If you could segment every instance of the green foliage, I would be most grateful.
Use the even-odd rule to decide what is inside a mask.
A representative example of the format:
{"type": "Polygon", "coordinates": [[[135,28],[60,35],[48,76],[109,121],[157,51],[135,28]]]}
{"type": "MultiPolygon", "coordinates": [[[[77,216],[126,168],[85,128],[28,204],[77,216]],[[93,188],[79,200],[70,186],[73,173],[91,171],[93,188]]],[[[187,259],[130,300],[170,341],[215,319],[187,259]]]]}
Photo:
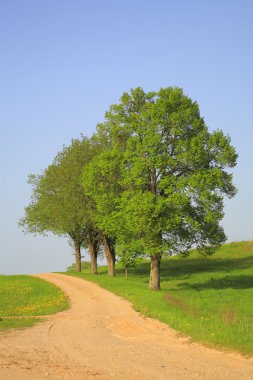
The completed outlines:
{"type": "Polygon", "coordinates": [[[8,328],[32,326],[39,319],[33,318],[26,318],[26,317],[52,314],[65,309],[68,308],[68,300],[64,293],[57,287],[43,280],[31,276],[21,275],[14,276],[0,276],[0,330],[8,328]]]}
{"type": "MultiPolygon", "coordinates": [[[[200,341],[213,346],[240,352],[249,355],[253,355],[253,326],[252,322],[253,310],[253,242],[242,242],[223,245],[212,257],[202,257],[197,251],[191,252],[189,257],[185,258],[179,255],[162,260],[161,271],[161,292],[151,292],[147,289],[149,266],[148,262],[144,262],[129,270],[128,281],[124,277],[123,270],[118,269],[118,275],[114,278],[108,278],[100,269],[101,275],[95,277],[86,272],[79,275],[81,277],[97,283],[116,294],[127,298],[133,305],[135,309],[143,314],[160,320],[168,324],[183,334],[191,337],[193,341],[200,341]]],[[[77,275],[72,272],[71,275],[77,275]]]]}
{"type": "Polygon", "coordinates": [[[200,113],[198,104],[185,95],[181,89],[169,87],[146,93],[140,88],[133,89],[128,93],[123,94],[119,103],[111,106],[105,115],[105,121],[97,126],[97,133],[90,139],[73,140],[70,146],[63,149],[56,157],[53,163],[39,176],[30,176],[29,180],[33,187],[32,203],[25,209],[25,216],[19,223],[27,232],[44,233],[50,231],[56,234],[69,236],[74,242],[78,269],[80,269],[80,245],[92,247],[91,240],[96,243],[93,248],[99,244],[103,238],[107,258],[111,261],[113,267],[108,270],[113,276],[114,250],[126,265],[136,261],[137,257],[151,257],[150,289],[159,289],[159,266],[161,257],[181,253],[186,256],[192,247],[209,256],[225,241],[226,237],[220,222],[223,217],[223,205],[224,195],[230,198],[235,195],[236,190],[232,182],[232,175],[226,170],[235,167],[237,155],[228,136],[217,130],[210,133],[200,113]]]}
{"type": "Polygon", "coordinates": [[[93,222],[93,202],[84,192],[83,188],[80,181],[80,176],[84,166],[88,163],[95,154],[97,148],[92,144],[92,140],[83,137],[79,140],[77,139],[73,140],[70,146],[64,148],[55,158],[53,164],[48,167],[42,174],[37,176],[33,175],[29,176],[29,182],[33,188],[32,199],[30,204],[25,210],[25,216],[21,219],[20,224],[26,232],[39,233],[53,232],[54,234],[67,236],[81,244],[88,235],[99,234],[93,222]]]}
{"type": "Polygon", "coordinates": [[[185,95],[180,88],[161,88],[158,92],[145,93],[140,87],[123,94],[119,104],[112,105],[106,115],[104,124],[98,124],[97,139],[105,147],[83,171],[83,184],[86,192],[93,198],[96,205],[96,223],[104,231],[117,239],[117,254],[126,256],[126,253],[152,256],[159,255],[169,255],[180,252],[186,254],[192,247],[196,247],[204,253],[211,254],[225,239],[225,234],[219,223],[223,216],[223,196],[234,197],[236,190],[232,183],[232,176],[225,169],[235,167],[237,156],[228,136],[224,136],[221,131],[209,132],[200,114],[198,105],[185,95]]]}
{"type": "Polygon", "coordinates": [[[105,234],[113,238],[116,234],[118,217],[117,212],[118,196],[121,192],[121,187],[119,182],[121,159],[121,153],[115,149],[104,150],[93,159],[83,170],[82,181],[85,193],[91,197],[96,205],[96,209],[94,218],[99,229],[105,234]]]}

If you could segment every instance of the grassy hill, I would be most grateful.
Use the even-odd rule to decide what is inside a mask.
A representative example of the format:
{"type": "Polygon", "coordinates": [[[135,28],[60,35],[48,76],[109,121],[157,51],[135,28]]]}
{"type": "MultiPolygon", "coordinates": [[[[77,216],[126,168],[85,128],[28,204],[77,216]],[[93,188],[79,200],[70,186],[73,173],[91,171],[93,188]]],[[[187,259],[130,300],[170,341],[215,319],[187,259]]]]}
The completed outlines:
{"type": "Polygon", "coordinates": [[[66,309],[68,306],[68,300],[65,294],[57,287],[43,280],[33,277],[24,275],[6,276],[1,275],[0,278],[0,330],[4,330],[8,328],[18,328],[31,326],[38,321],[38,316],[50,314],[66,309]]]}
{"type": "Polygon", "coordinates": [[[106,274],[106,268],[100,268],[100,276],[92,276],[86,270],[80,274],[69,272],[69,274],[79,276],[98,283],[107,289],[130,300],[135,308],[143,314],[156,318],[168,324],[183,334],[189,336],[195,341],[200,341],[209,345],[226,349],[238,351],[247,355],[253,355],[253,242],[241,242],[223,245],[212,257],[207,258],[199,256],[195,251],[187,258],[175,256],[162,261],[161,278],[162,291],[158,292],[147,290],[148,283],[149,263],[142,263],[130,271],[128,281],[124,277],[123,271],[118,268],[117,277],[109,279],[106,274]]]}

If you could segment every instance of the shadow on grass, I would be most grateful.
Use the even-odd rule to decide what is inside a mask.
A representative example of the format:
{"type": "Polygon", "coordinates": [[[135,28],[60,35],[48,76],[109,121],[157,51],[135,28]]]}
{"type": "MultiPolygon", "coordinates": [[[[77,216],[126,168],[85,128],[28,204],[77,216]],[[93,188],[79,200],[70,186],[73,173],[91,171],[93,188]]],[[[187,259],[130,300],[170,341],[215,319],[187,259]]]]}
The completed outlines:
{"type": "Polygon", "coordinates": [[[185,289],[190,288],[197,290],[212,289],[225,289],[229,288],[236,289],[248,289],[253,288],[253,276],[245,275],[239,275],[237,276],[227,276],[222,278],[216,279],[211,279],[207,282],[198,284],[182,283],[177,286],[181,289],[185,289]]]}
{"type": "MultiPolygon", "coordinates": [[[[204,258],[180,258],[176,259],[174,258],[161,260],[161,281],[163,290],[170,290],[168,286],[171,280],[185,281],[180,285],[180,288],[194,288],[197,290],[208,288],[220,289],[225,288],[244,289],[253,288],[253,276],[247,275],[241,275],[236,273],[233,277],[231,272],[234,271],[247,269],[253,267],[253,256],[250,256],[242,258],[227,258],[222,259],[204,258]],[[230,274],[222,279],[211,279],[206,283],[197,284],[195,285],[187,281],[191,276],[191,275],[203,273],[210,273],[210,275],[216,272],[225,272],[230,274]],[[163,284],[163,282],[167,282],[168,284],[163,284]]],[[[149,278],[150,262],[144,262],[129,271],[129,277],[133,276],[137,276],[144,284],[148,283],[149,278]]],[[[123,271],[117,271],[118,275],[123,271]]]]}
{"type": "MultiPolygon", "coordinates": [[[[165,281],[166,277],[169,279],[175,277],[178,279],[182,276],[199,273],[208,272],[231,272],[231,270],[247,269],[253,266],[253,256],[249,256],[244,258],[228,259],[197,258],[191,259],[187,258],[173,259],[175,258],[165,260],[161,262],[161,275],[165,281]]],[[[147,276],[149,272],[150,263],[143,263],[138,265],[138,267],[132,269],[132,273],[136,274],[140,276],[147,276]]]]}

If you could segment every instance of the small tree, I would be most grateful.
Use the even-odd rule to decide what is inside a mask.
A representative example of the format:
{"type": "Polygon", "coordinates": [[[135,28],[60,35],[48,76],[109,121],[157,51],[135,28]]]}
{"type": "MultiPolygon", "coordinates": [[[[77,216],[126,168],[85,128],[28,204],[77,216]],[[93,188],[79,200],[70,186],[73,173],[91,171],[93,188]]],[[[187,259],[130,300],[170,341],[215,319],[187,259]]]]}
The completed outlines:
{"type": "Polygon", "coordinates": [[[137,251],[132,251],[130,247],[126,248],[128,249],[120,250],[120,248],[118,252],[119,254],[119,258],[120,258],[118,263],[121,264],[124,269],[125,274],[125,278],[128,279],[128,273],[129,269],[133,268],[137,265],[141,263],[143,261],[141,253],[137,251]]]}

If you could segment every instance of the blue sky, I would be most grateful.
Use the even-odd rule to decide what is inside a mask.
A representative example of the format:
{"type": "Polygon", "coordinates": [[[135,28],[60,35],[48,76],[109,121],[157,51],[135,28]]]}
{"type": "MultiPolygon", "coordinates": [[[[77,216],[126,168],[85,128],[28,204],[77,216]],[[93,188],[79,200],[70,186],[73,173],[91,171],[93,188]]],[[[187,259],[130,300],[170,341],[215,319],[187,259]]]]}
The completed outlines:
{"type": "Polygon", "coordinates": [[[115,1],[111,0],[46,0],[28,1],[0,0],[0,156],[2,165],[0,195],[1,210],[0,229],[0,273],[9,274],[64,270],[74,259],[66,240],[51,236],[47,238],[24,235],[18,228],[18,220],[23,214],[24,206],[28,204],[31,190],[26,182],[28,173],[39,173],[48,166],[58,151],[81,133],[90,136],[110,105],[118,100],[123,92],[140,85],[147,91],[167,86],[178,86],[183,88],[185,93],[199,103],[201,113],[210,129],[221,129],[230,136],[239,155],[238,164],[234,172],[234,181],[239,191],[234,199],[225,202],[225,217],[223,223],[229,241],[253,239],[253,151],[252,147],[253,137],[253,74],[253,2],[245,0],[238,1],[158,0],[115,1]]]}

